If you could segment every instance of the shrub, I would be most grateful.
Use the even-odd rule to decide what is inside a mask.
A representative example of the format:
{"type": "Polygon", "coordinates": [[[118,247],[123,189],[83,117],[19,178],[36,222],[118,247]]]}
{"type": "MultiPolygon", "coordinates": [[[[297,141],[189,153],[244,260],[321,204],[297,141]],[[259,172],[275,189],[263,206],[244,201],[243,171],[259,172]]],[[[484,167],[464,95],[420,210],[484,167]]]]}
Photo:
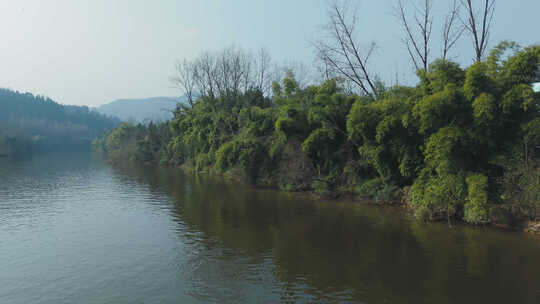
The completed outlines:
{"type": "Polygon", "coordinates": [[[467,177],[466,181],[468,188],[468,192],[464,209],[464,220],[470,223],[477,224],[485,223],[489,222],[488,211],[488,192],[487,194],[488,186],[488,180],[486,176],[480,174],[472,175],[467,177]]]}
{"type": "Polygon", "coordinates": [[[200,172],[209,167],[212,163],[212,154],[210,153],[201,153],[197,155],[195,159],[195,167],[196,171],[200,172]]]}
{"type": "Polygon", "coordinates": [[[423,219],[445,219],[450,220],[450,218],[455,217],[457,212],[463,204],[465,199],[465,188],[463,174],[447,174],[439,176],[434,176],[424,171],[411,187],[410,198],[411,205],[417,217],[423,219]]]}

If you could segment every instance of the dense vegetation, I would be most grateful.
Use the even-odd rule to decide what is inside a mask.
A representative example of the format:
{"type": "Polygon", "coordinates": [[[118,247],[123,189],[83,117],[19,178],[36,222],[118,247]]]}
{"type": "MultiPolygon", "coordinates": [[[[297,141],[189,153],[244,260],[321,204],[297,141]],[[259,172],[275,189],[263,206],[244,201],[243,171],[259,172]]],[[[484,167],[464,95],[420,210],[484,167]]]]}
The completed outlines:
{"type": "Polygon", "coordinates": [[[358,95],[344,90],[339,78],[330,79],[319,85],[300,87],[291,72],[280,83],[274,82],[272,95],[266,96],[256,87],[204,95],[193,102],[192,107],[179,106],[172,121],[166,124],[144,126],[125,124],[96,140],[94,145],[114,161],[130,158],[139,161],[186,166],[200,172],[222,172],[242,177],[254,184],[298,191],[309,190],[326,195],[350,194],[382,201],[406,202],[419,218],[429,219],[460,220],[475,224],[504,223],[536,217],[540,206],[540,94],[533,91],[531,84],[537,75],[540,61],[540,45],[517,50],[514,44],[504,42],[494,49],[485,61],[480,61],[465,69],[450,61],[437,59],[425,70],[418,70],[419,82],[416,86],[378,86],[376,95],[358,95]]]}
{"type": "Polygon", "coordinates": [[[77,149],[88,149],[93,138],[107,130],[113,128],[119,124],[118,120],[107,117],[94,111],[90,111],[88,107],[61,105],[48,98],[40,96],[35,96],[29,93],[22,93],[6,89],[0,89],[0,155],[19,155],[36,151],[43,151],[77,149]]]}

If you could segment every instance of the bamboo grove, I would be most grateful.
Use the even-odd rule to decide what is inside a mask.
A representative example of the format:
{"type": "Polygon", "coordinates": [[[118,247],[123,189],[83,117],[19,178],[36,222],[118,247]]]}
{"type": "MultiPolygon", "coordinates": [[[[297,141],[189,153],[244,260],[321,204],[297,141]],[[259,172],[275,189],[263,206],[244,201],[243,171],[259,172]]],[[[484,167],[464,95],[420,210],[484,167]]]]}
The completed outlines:
{"type": "Polygon", "coordinates": [[[540,204],[540,121],[539,110],[540,94],[534,92],[531,85],[537,77],[540,60],[540,45],[519,49],[513,43],[503,42],[491,51],[487,58],[464,69],[449,60],[436,60],[425,70],[418,70],[419,83],[414,86],[379,87],[376,95],[355,94],[345,90],[341,78],[329,79],[318,85],[300,86],[291,71],[279,82],[273,82],[271,94],[265,95],[260,87],[248,86],[200,96],[189,106],[179,105],[172,121],[159,125],[137,125],[125,124],[96,140],[94,145],[113,161],[131,159],[140,162],[159,162],[163,165],[189,167],[198,172],[218,172],[243,178],[250,183],[292,191],[310,191],[334,197],[346,194],[386,202],[401,202],[410,207],[420,219],[463,221],[474,224],[507,223],[536,217],[540,204]]]}

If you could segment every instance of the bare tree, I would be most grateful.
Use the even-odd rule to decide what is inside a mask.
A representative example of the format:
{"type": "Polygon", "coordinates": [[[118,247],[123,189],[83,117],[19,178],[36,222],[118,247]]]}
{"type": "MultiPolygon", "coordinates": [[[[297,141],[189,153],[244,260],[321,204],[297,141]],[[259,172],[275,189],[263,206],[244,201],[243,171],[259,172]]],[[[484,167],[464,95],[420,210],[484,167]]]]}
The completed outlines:
{"type": "Polygon", "coordinates": [[[240,80],[239,91],[247,91],[253,88],[256,82],[255,77],[255,61],[254,57],[252,53],[246,51],[242,51],[240,61],[240,70],[242,71],[240,80]]]}
{"type": "Polygon", "coordinates": [[[472,37],[475,51],[476,61],[480,63],[486,52],[489,39],[492,20],[494,15],[495,5],[495,0],[483,0],[480,11],[476,10],[471,0],[461,0],[462,5],[466,11],[466,19],[462,21],[466,29],[472,37]]]}
{"type": "Polygon", "coordinates": [[[244,92],[254,88],[256,85],[256,61],[252,53],[248,52],[243,52],[242,59],[242,68],[244,72],[242,73],[241,86],[240,90],[244,92]]]}
{"type": "Polygon", "coordinates": [[[463,25],[458,23],[460,11],[460,7],[457,0],[453,0],[451,5],[449,11],[445,17],[442,32],[442,59],[444,60],[448,59],[449,52],[455,45],[462,35],[465,29],[463,25]]]}
{"type": "Polygon", "coordinates": [[[190,106],[193,107],[194,103],[194,97],[196,82],[194,73],[195,67],[193,63],[188,61],[184,59],[183,61],[178,61],[175,66],[176,71],[176,75],[170,78],[170,80],[173,84],[175,86],[183,92],[187,98],[190,106]]]}
{"type": "Polygon", "coordinates": [[[270,64],[271,60],[270,56],[267,50],[261,49],[255,58],[251,52],[245,51],[241,48],[233,46],[218,52],[203,52],[195,59],[191,61],[179,61],[176,65],[176,74],[170,78],[171,82],[186,94],[191,105],[193,106],[195,95],[216,98],[225,96],[234,97],[247,91],[253,89],[258,89],[267,96],[270,95],[272,85],[273,75],[270,64]]]}
{"type": "Polygon", "coordinates": [[[319,60],[320,61],[316,62],[316,68],[318,73],[319,79],[323,82],[328,80],[332,78],[331,68],[330,67],[328,62],[319,60]]]}
{"type": "Polygon", "coordinates": [[[203,96],[214,98],[225,97],[234,97],[253,89],[260,90],[264,96],[270,96],[272,92],[272,85],[273,81],[281,82],[286,76],[288,71],[292,71],[297,78],[297,82],[303,87],[313,83],[312,67],[301,62],[294,61],[284,64],[273,63],[267,49],[261,48],[255,55],[238,47],[233,46],[218,52],[204,52],[192,61],[179,61],[176,65],[176,74],[170,78],[172,83],[186,94],[192,106],[196,97],[203,96]]]}
{"type": "Polygon", "coordinates": [[[271,58],[269,52],[266,48],[262,48],[258,50],[255,66],[255,87],[266,95],[270,94],[271,88],[271,70],[270,72],[271,58]]]}
{"type": "Polygon", "coordinates": [[[216,77],[214,82],[216,83],[219,96],[233,96],[249,89],[253,86],[252,71],[252,56],[240,48],[233,46],[224,50],[218,55],[216,57],[216,77]]]}
{"type": "Polygon", "coordinates": [[[326,37],[314,43],[316,49],[320,60],[328,66],[336,74],[351,81],[358,86],[363,94],[375,97],[377,90],[371,74],[368,68],[369,60],[375,49],[375,43],[371,43],[365,50],[361,49],[356,39],[356,34],[358,18],[358,9],[346,1],[333,0],[330,4],[328,15],[329,21],[325,28],[326,37]]]}
{"type": "Polygon", "coordinates": [[[432,0],[423,0],[421,6],[416,5],[413,1],[414,13],[411,21],[406,13],[402,0],[398,1],[397,15],[402,25],[405,32],[405,37],[403,40],[407,48],[410,57],[417,70],[420,69],[427,70],[429,63],[430,47],[430,43],[433,26],[432,7],[432,0]]]}
{"type": "Polygon", "coordinates": [[[208,52],[204,52],[195,60],[194,65],[194,77],[195,81],[200,93],[206,96],[215,97],[217,92],[217,85],[216,81],[217,75],[217,64],[215,56],[214,56],[208,52]]]}

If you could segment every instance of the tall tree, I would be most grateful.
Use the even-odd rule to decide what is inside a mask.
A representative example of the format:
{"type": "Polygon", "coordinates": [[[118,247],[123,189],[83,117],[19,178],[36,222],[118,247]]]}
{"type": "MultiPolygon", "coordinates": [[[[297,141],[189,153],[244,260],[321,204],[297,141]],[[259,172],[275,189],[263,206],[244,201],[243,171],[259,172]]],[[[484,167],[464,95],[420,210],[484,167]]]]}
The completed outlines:
{"type": "Polygon", "coordinates": [[[465,27],[471,36],[473,41],[473,45],[475,50],[475,60],[480,63],[486,52],[489,40],[490,33],[495,7],[495,0],[483,0],[480,10],[477,10],[472,0],[462,0],[462,5],[466,11],[466,18],[462,20],[465,27]]]}
{"type": "Polygon", "coordinates": [[[375,97],[377,92],[376,84],[373,76],[369,70],[368,65],[371,56],[375,49],[375,43],[372,42],[366,49],[362,49],[356,39],[358,18],[358,9],[348,1],[342,1],[334,0],[330,5],[328,13],[328,22],[325,28],[326,38],[316,41],[314,45],[318,53],[319,58],[337,75],[349,80],[358,86],[361,92],[365,95],[375,97]]]}
{"type": "Polygon", "coordinates": [[[186,60],[177,62],[175,75],[170,77],[170,81],[178,88],[185,93],[192,108],[195,100],[198,96],[205,96],[213,98],[217,98],[223,96],[236,97],[243,93],[254,89],[258,90],[268,97],[271,93],[272,81],[277,72],[272,71],[271,61],[271,57],[266,49],[262,49],[255,55],[238,47],[232,46],[219,52],[203,52],[193,60],[189,61],[186,60]]]}
{"type": "MultiPolygon", "coordinates": [[[[431,54],[431,41],[434,21],[433,10],[433,0],[423,0],[419,3],[412,1],[407,1],[399,0],[396,10],[396,15],[402,26],[405,35],[403,41],[407,48],[411,60],[417,70],[421,69],[425,71],[431,62],[430,60],[431,54]],[[412,8],[412,14],[408,13],[405,3],[408,3],[412,8]]],[[[443,60],[447,60],[450,51],[455,45],[462,35],[464,31],[464,26],[459,23],[460,6],[458,0],[453,0],[444,18],[441,30],[441,34],[442,47],[440,56],[443,60]]]]}
{"type": "Polygon", "coordinates": [[[260,48],[257,54],[255,68],[256,69],[255,74],[255,87],[266,95],[269,95],[271,90],[271,78],[270,65],[272,60],[270,55],[268,49],[264,48],[260,48]]]}
{"type": "Polygon", "coordinates": [[[171,77],[170,78],[171,83],[185,94],[191,107],[193,107],[194,103],[194,97],[196,82],[195,83],[194,72],[195,67],[193,62],[189,62],[185,59],[182,61],[178,61],[175,66],[176,71],[176,75],[171,77]]]}
{"type": "Polygon", "coordinates": [[[442,31],[442,59],[447,60],[450,51],[455,45],[462,35],[465,29],[465,27],[461,24],[459,22],[460,7],[457,0],[453,0],[448,12],[445,17],[443,26],[442,31]]]}
{"type": "Polygon", "coordinates": [[[405,33],[405,37],[403,40],[407,48],[410,57],[417,70],[422,69],[427,70],[429,63],[430,47],[430,43],[433,26],[432,5],[433,5],[432,0],[423,0],[421,5],[419,6],[412,2],[415,12],[411,21],[408,17],[402,0],[398,0],[398,4],[397,15],[401,23],[405,33]]]}

